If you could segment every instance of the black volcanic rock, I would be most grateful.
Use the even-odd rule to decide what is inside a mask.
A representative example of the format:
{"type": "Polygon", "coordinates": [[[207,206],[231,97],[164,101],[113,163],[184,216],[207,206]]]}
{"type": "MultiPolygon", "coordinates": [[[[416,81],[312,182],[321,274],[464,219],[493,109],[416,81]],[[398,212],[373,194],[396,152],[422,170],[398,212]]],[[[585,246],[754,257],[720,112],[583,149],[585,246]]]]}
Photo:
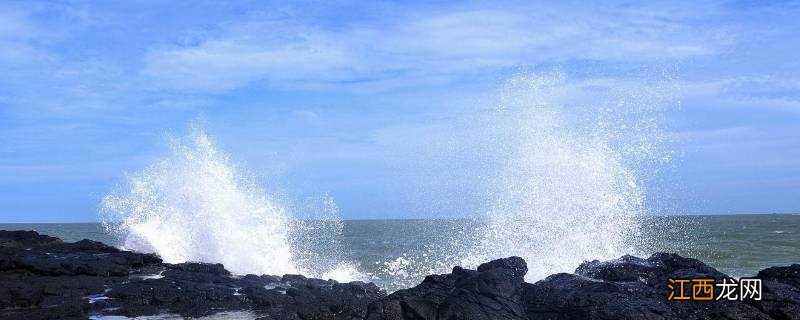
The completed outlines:
{"type": "Polygon", "coordinates": [[[0,247],[0,271],[11,271],[24,272],[37,275],[62,276],[74,276],[79,275],[112,277],[113,276],[127,276],[131,269],[137,269],[149,264],[160,263],[160,258],[151,254],[144,254],[122,251],[98,242],[87,240],[82,240],[74,243],[59,243],[31,248],[11,247],[0,247]]]}
{"type": "Polygon", "coordinates": [[[0,248],[22,248],[22,249],[53,245],[62,243],[61,239],[45,235],[41,235],[34,231],[24,231],[20,230],[16,231],[12,231],[0,230],[0,248]]]}
{"type": "Polygon", "coordinates": [[[312,279],[297,275],[273,276],[234,276],[220,264],[193,263],[165,264],[155,255],[123,251],[99,242],[84,240],[73,243],[63,243],[59,239],[42,235],[32,231],[16,232],[0,231],[0,319],[85,319],[91,315],[122,315],[131,317],[169,313],[190,317],[209,315],[222,311],[251,310],[270,319],[363,319],[368,303],[385,296],[384,292],[372,283],[353,282],[341,283],[331,280],[312,279]]]}
{"type": "Polygon", "coordinates": [[[258,318],[275,320],[290,319],[371,319],[469,319],[672,319],[800,319],[800,264],[763,269],[757,276],[763,283],[762,299],[742,301],[667,301],[668,279],[712,278],[718,281],[728,276],[698,260],[665,253],[657,253],[646,259],[628,256],[609,261],[592,261],[581,264],[573,274],[563,273],[553,275],[535,283],[523,282],[527,268],[524,259],[516,257],[495,260],[482,264],[475,271],[455,266],[450,274],[430,275],[418,286],[387,295],[374,284],[358,282],[341,283],[295,275],[274,276],[268,275],[234,276],[220,264],[194,263],[166,264],[154,255],[123,251],[98,242],[86,240],[70,243],[31,231],[0,231],[0,319],[85,319],[92,315],[122,315],[130,317],[170,313],[188,317],[198,317],[225,311],[249,311],[258,318]]]}
{"type": "Polygon", "coordinates": [[[146,265],[161,263],[160,259],[154,255],[122,251],[99,242],[84,240],[73,243],[64,243],[59,239],[29,231],[0,231],[0,291],[0,318],[49,319],[56,317],[65,318],[85,318],[89,306],[83,297],[105,291],[106,287],[126,280],[131,271],[146,265]]]}
{"type": "MultiPolygon", "coordinates": [[[[628,256],[609,261],[592,261],[581,264],[574,274],[559,273],[532,284],[520,281],[525,274],[524,261],[518,258],[499,259],[482,265],[475,271],[456,267],[451,274],[429,276],[417,287],[399,291],[371,304],[366,318],[370,320],[389,319],[594,319],[800,319],[800,288],[796,287],[800,265],[768,268],[757,275],[764,280],[763,300],[733,301],[724,300],[700,301],[668,301],[668,279],[694,279],[705,278],[719,281],[728,276],[696,259],[684,258],[674,254],[657,253],[646,259],[628,256]]],[[[692,292],[690,284],[685,290],[692,292]]]]}
{"type": "Polygon", "coordinates": [[[780,267],[770,267],[759,272],[756,277],[764,281],[764,293],[758,307],[766,313],[776,319],[795,319],[800,318],[800,264],[794,264],[790,266],[780,267]]]}
{"type": "Polygon", "coordinates": [[[381,300],[370,305],[366,319],[475,319],[527,319],[522,302],[522,285],[527,268],[525,261],[518,257],[495,260],[481,265],[476,271],[455,267],[450,275],[430,275],[417,287],[398,291],[381,300]]]}
{"type": "Polygon", "coordinates": [[[368,303],[384,296],[383,292],[375,285],[358,282],[341,283],[331,280],[309,279],[302,276],[288,275],[281,277],[247,275],[243,277],[233,277],[219,264],[183,263],[181,264],[166,264],[161,278],[132,281],[114,286],[104,295],[110,299],[103,300],[94,307],[98,310],[109,309],[116,310],[108,313],[129,316],[153,315],[163,313],[175,313],[185,316],[197,317],[229,310],[252,310],[261,315],[268,315],[273,319],[350,319],[363,317],[368,303]]]}
{"type": "Polygon", "coordinates": [[[762,279],[762,280],[778,282],[786,284],[796,288],[800,288],[800,264],[794,264],[790,266],[780,267],[771,267],[763,270],[758,273],[756,277],[762,279]]]}
{"type": "MultiPolygon", "coordinates": [[[[530,319],[671,319],[675,318],[692,319],[771,319],[753,306],[737,301],[666,301],[669,294],[667,286],[669,278],[676,279],[691,279],[710,278],[719,281],[727,276],[695,259],[684,258],[674,254],[658,253],[647,259],[627,256],[614,260],[602,262],[598,261],[585,262],[579,266],[574,274],[563,273],[552,275],[541,281],[524,285],[526,311],[530,319]]],[[[691,292],[691,286],[686,286],[687,292],[691,292]]]]}

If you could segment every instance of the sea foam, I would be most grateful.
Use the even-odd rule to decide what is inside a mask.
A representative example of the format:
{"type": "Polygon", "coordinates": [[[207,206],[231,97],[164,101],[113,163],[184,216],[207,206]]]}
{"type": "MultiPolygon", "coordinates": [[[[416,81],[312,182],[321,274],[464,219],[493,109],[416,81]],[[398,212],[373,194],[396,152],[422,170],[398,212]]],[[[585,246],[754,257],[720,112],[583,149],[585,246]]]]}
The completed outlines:
{"type": "Polygon", "coordinates": [[[127,176],[126,183],[103,199],[101,206],[102,220],[107,229],[122,238],[124,248],[140,251],[157,253],[165,262],[174,263],[190,261],[221,263],[229,270],[238,274],[288,274],[301,273],[312,276],[342,277],[346,280],[358,279],[357,271],[330,252],[337,252],[336,238],[341,231],[341,222],[335,212],[336,208],[331,198],[324,202],[327,213],[317,220],[301,220],[292,216],[286,206],[280,204],[257,186],[253,179],[239,172],[226,153],[219,151],[206,134],[196,129],[186,137],[173,139],[168,154],[140,172],[127,176]],[[312,242],[324,238],[328,243],[322,250],[312,242]]]}
{"type": "Polygon", "coordinates": [[[564,75],[556,73],[543,75],[520,75],[509,80],[500,91],[497,108],[482,119],[495,162],[490,175],[484,180],[486,188],[486,225],[480,230],[479,243],[461,263],[471,266],[492,258],[519,256],[527,261],[529,270],[526,279],[532,282],[558,272],[572,272],[582,261],[594,259],[609,259],[634,252],[639,219],[648,213],[642,179],[653,164],[664,159],[659,146],[658,108],[648,103],[657,103],[641,89],[635,95],[630,92],[605,98],[598,96],[593,100],[578,102],[579,98],[571,95],[575,91],[564,75]],[[569,104],[585,104],[583,108],[569,104]]]}
{"type": "Polygon", "coordinates": [[[467,178],[463,181],[480,186],[478,196],[484,206],[472,215],[478,223],[468,223],[447,232],[449,236],[425,247],[411,249],[399,256],[387,257],[373,277],[379,281],[393,279],[392,287],[408,287],[420,282],[427,274],[448,272],[455,265],[473,268],[486,261],[517,255],[527,260],[529,270],[525,280],[535,281],[557,272],[573,272],[582,261],[596,259],[613,259],[625,254],[650,254],[639,251],[643,242],[650,241],[639,232],[641,218],[649,215],[645,186],[652,183],[658,169],[671,160],[671,152],[665,147],[660,114],[670,107],[676,89],[670,79],[632,83],[574,80],[559,72],[537,74],[522,72],[504,81],[497,91],[474,109],[459,110],[447,118],[450,123],[439,124],[445,131],[458,133],[428,140],[445,139],[447,143],[431,143],[444,151],[452,153],[441,157],[451,170],[469,170],[452,176],[467,178]],[[469,158],[466,166],[458,166],[469,158]]]}

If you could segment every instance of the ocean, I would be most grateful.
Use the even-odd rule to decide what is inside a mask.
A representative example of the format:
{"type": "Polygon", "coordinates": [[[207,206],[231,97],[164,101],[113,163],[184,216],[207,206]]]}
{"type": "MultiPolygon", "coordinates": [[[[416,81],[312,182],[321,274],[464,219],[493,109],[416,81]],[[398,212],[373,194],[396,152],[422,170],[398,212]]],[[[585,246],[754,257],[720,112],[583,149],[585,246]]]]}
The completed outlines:
{"type": "MultiPolygon", "coordinates": [[[[630,253],[645,256],[657,251],[674,252],[685,256],[699,259],[729,275],[737,277],[753,275],[765,267],[800,263],[800,214],[765,214],[756,215],[659,216],[640,219],[641,227],[635,236],[640,239],[629,249],[630,253]]],[[[346,261],[353,270],[346,271],[357,274],[351,278],[334,275],[330,277],[344,280],[359,280],[372,281],[390,291],[415,285],[421,281],[426,274],[447,272],[455,264],[464,261],[462,253],[454,252],[457,248],[463,248],[485,223],[469,219],[421,219],[417,220],[344,220],[337,248],[328,247],[334,242],[317,242],[311,252],[338,251],[337,261],[346,261]]],[[[109,233],[98,223],[49,223],[45,224],[0,224],[0,230],[33,230],[61,238],[66,241],[77,241],[85,238],[119,246],[125,245],[122,240],[109,233]]],[[[602,257],[585,256],[580,259],[589,260],[602,257]]],[[[564,271],[569,272],[569,266],[564,266],[564,271]]],[[[549,259],[544,256],[533,258],[549,259]]]]}

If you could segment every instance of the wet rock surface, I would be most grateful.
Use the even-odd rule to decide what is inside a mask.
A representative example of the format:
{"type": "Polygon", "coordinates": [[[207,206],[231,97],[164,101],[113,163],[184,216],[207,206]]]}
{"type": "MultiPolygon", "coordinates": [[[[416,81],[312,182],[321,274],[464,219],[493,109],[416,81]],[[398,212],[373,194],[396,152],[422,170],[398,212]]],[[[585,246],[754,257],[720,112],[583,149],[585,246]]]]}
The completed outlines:
{"type": "Polygon", "coordinates": [[[385,293],[372,283],[353,282],[341,283],[331,280],[310,279],[299,275],[286,275],[282,277],[249,275],[233,276],[220,264],[191,263],[173,264],[164,263],[155,255],[124,251],[90,240],[68,243],[33,232],[0,232],[0,319],[86,319],[92,316],[107,315],[118,315],[130,317],[166,314],[176,314],[186,317],[200,317],[224,311],[248,310],[265,319],[361,319],[365,314],[368,303],[384,297],[385,293]]]}
{"type": "MultiPolygon", "coordinates": [[[[670,279],[714,279],[716,284],[728,276],[694,259],[684,258],[674,254],[656,253],[647,260],[627,255],[615,260],[603,262],[597,261],[585,262],[577,268],[575,274],[556,274],[536,283],[524,285],[526,312],[532,317],[543,319],[578,319],[582,318],[605,319],[726,319],[771,319],[755,306],[742,301],[715,300],[709,301],[667,301],[670,291],[667,286],[670,279]]],[[[687,296],[691,296],[693,288],[687,283],[685,290],[687,296]]]]}
{"type": "MultiPolygon", "coordinates": [[[[477,271],[454,268],[452,274],[428,276],[418,287],[398,291],[370,305],[366,320],[387,319],[649,319],[800,319],[800,280],[800,265],[767,268],[758,274],[763,286],[761,300],[716,300],[716,290],[711,301],[667,301],[669,279],[714,279],[716,284],[729,277],[696,259],[684,258],[674,254],[657,253],[646,259],[628,256],[609,261],[592,261],[581,264],[573,274],[563,273],[552,275],[534,284],[521,281],[526,271],[524,260],[515,257],[493,261],[480,266],[477,271]]],[[[687,283],[684,292],[691,296],[693,288],[687,283]]]]}
{"type": "Polygon", "coordinates": [[[522,299],[524,276],[527,271],[526,261],[518,257],[496,260],[480,265],[477,271],[454,267],[452,274],[427,276],[421,284],[413,288],[400,290],[379,301],[371,304],[366,318],[371,320],[388,319],[527,319],[522,299]]]}
{"type": "MultiPolygon", "coordinates": [[[[728,276],[699,261],[665,253],[657,253],[646,259],[628,256],[609,261],[589,261],[579,266],[573,274],[556,274],[535,283],[523,282],[527,267],[523,259],[516,257],[494,260],[481,265],[475,271],[455,266],[450,274],[430,275],[418,286],[387,295],[374,284],[358,282],[342,283],[299,276],[232,275],[220,264],[191,263],[167,264],[154,255],[123,251],[89,239],[67,244],[56,238],[29,231],[0,231],[0,319],[82,319],[102,315],[117,315],[130,317],[165,314],[177,314],[184,317],[200,317],[224,311],[248,311],[255,317],[265,319],[512,319],[716,319],[800,319],[800,264],[764,269],[755,276],[763,281],[762,300],[668,301],[668,279],[715,279],[716,284],[728,276]]],[[[686,292],[691,293],[691,286],[687,285],[686,292]]]]}

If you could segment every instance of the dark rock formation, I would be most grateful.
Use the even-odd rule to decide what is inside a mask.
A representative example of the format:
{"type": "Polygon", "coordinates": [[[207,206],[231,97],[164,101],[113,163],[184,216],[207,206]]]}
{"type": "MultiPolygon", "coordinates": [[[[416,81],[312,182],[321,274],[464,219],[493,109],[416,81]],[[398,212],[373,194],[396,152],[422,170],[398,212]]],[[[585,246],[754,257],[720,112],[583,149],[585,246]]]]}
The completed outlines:
{"type": "Polygon", "coordinates": [[[62,243],[61,239],[45,235],[41,235],[34,231],[12,231],[0,230],[0,248],[30,248],[48,246],[62,243]]]}
{"type": "Polygon", "coordinates": [[[68,243],[33,232],[0,232],[0,319],[85,319],[92,315],[122,315],[130,317],[171,313],[189,317],[209,315],[222,311],[251,310],[256,315],[270,319],[361,319],[365,314],[368,303],[385,296],[384,292],[372,283],[367,284],[359,282],[341,283],[331,280],[308,279],[300,275],[270,276],[233,276],[220,264],[187,263],[166,265],[155,255],[124,251],[90,240],[68,243]]]}
{"type": "Polygon", "coordinates": [[[384,319],[527,319],[522,301],[522,286],[527,268],[525,261],[517,256],[496,260],[480,265],[476,271],[455,267],[450,275],[428,275],[421,284],[413,288],[400,290],[392,294],[385,299],[370,304],[367,319],[375,320],[384,319]]]}
{"type": "MultiPolygon", "coordinates": [[[[715,319],[719,318],[736,319],[770,319],[755,307],[739,301],[668,301],[668,279],[714,279],[720,281],[728,276],[694,259],[684,258],[674,254],[657,253],[647,259],[625,256],[616,260],[602,262],[596,261],[586,262],[579,266],[574,274],[556,274],[536,283],[524,285],[526,312],[531,318],[544,319],[579,319],[583,318],[602,319],[715,319]]],[[[687,284],[685,291],[691,294],[692,288],[687,284]]]]}
{"type": "Polygon", "coordinates": [[[387,295],[373,284],[358,282],[345,283],[308,278],[298,275],[271,276],[267,275],[232,276],[221,264],[185,263],[168,265],[154,255],[123,251],[97,242],[87,240],[71,243],[29,231],[0,231],[0,319],[85,319],[93,315],[123,315],[129,317],[170,313],[188,317],[209,315],[223,311],[250,311],[253,316],[265,319],[470,319],[672,319],[800,319],[800,264],[763,269],[756,277],[763,281],[762,300],[668,301],[668,279],[725,279],[726,275],[700,261],[660,252],[647,259],[625,256],[615,260],[585,262],[572,274],[556,274],[535,283],[525,283],[526,263],[518,256],[490,261],[473,270],[455,267],[450,274],[430,275],[418,286],[387,295]]]}
{"type": "Polygon", "coordinates": [[[800,264],[792,264],[794,265],[782,267],[770,267],[759,272],[755,277],[764,280],[765,291],[761,301],[758,305],[760,309],[775,319],[796,319],[800,318],[800,264]]]}
{"type": "MultiPolygon", "coordinates": [[[[526,270],[523,260],[515,257],[493,261],[480,266],[476,272],[455,267],[452,274],[429,276],[417,287],[396,292],[370,305],[366,318],[370,320],[389,319],[578,319],[800,319],[800,285],[800,265],[768,268],[759,274],[764,287],[762,300],[731,301],[727,300],[697,301],[668,301],[668,279],[714,279],[720,281],[728,276],[696,259],[684,258],[674,254],[657,253],[647,259],[626,256],[610,261],[596,261],[586,262],[579,266],[574,274],[560,273],[533,284],[521,282],[526,270]]],[[[691,293],[692,287],[688,284],[685,291],[691,293]]]]}
{"type": "Polygon", "coordinates": [[[133,253],[119,250],[101,243],[88,240],[71,243],[64,243],[59,239],[43,235],[30,231],[0,231],[0,299],[0,318],[50,319],[56,316],[64,318],[84,318],[89,306],[83,297],[92,294],[104,291],[106,287],[123,281],[131,271],[149,264],[160,263],[160,259],[154,255],[133,253]]]}
{"type": "Polygon", "coordinates": [[[366,284],[358,282],[341,283],[331,280],[308,279],[298,275],[286,275],[282,277],[248,275],[243,277],[233,277],[220,265],[186,263],[166,266],[161,278],[132,281],[113,286],[103,295],[108,298],[94,302],[93,310],[117,310],[109,313],[131,316],[171,313],[196,317],[228,310],[253,310],[262,316],[266,316],[270,319],[346,319],[361,318],[365,314],[367,303],[383,296],[382,292],[373,284],[366,284]]]}

